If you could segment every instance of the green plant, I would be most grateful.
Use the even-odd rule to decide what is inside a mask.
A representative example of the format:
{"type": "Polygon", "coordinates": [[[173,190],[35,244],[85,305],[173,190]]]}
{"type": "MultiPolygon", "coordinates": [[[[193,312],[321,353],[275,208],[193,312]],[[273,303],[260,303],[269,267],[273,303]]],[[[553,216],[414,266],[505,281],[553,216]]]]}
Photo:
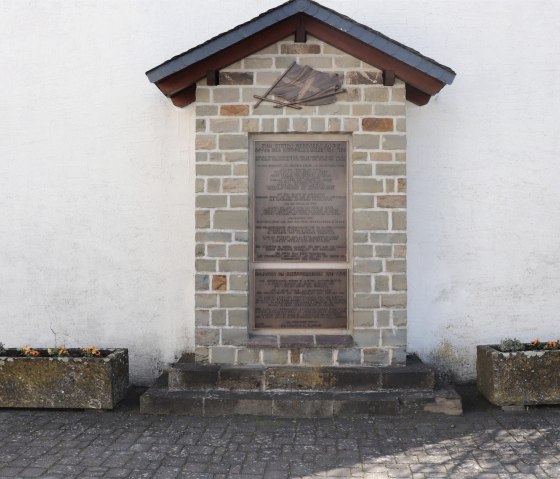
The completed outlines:
{"type": "Polygon", "coordinates": [[[96,347],[93,346],[89,347],[82,348],[83,356],[92,358],[93,357],[99,357],[102,355],[100,350],[96,347]]]}
{"type": "Polygon", "coordinates": [[[26,357],[36,357],[40,356],[40,352],[34,349],[33,349],[27,345],[25,345],[21,350],[21,354],[26,357]]]}
{"type": "Polygon", "coordinates": [[[47,354],[51,357],[65,357],[69,356],[69,352],[67,350],[64,346],[56,346],[56,348],[52,349],[47,349],[47,354]]]}
{"type": "Polygon", "coordinates": [[[499,346],[499,350],[503,352],[511,352],[524,351],[525,347],[523,343],[516,338],[506,338],[501,341],[499,346]]]}
{"type": "Polygon", "coordinates": [[[0,355],[4,354],[5,352],[5,348],[3,343],[1,341],[0,344],[0,355]]]}

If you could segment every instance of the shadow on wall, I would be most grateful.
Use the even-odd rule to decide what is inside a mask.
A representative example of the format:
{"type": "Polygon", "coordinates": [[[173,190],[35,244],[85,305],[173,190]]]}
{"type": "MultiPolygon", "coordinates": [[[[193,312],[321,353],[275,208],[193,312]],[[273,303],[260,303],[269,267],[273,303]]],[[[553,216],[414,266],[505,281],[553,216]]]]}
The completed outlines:
{"type": "Polygon", "coordinates": [[[435,369],[438,376],[443,380],[447,382],[456,383],[470,381],[476,378],[476,349],[472,347],[472,351],[467,347],[460,348],[454,345],[449,340],[442,340],[436,348],[427,354],[424,361],[435,369]]]}

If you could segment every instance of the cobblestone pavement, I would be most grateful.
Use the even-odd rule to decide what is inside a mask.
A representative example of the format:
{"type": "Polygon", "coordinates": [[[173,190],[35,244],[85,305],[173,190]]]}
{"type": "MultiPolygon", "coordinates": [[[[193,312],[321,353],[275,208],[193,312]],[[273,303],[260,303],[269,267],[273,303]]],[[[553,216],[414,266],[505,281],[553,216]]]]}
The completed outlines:
{"type": "Polygon", "coordinates": [[[126,404],[113,412],[52,411],[44,410],[0,410],[0,478],[86,478],[91,477],[224,479],[258,478],[281,479],[327,477],[378,478],[472,478],[491,479],[560,478],[560,408],[533,409],[527,412],[508,413],[486,407],[468,411],[461,418],[422,414],[412,417],[384,417],[341,419],[282,419],[239,417],[227,418],[202,418],[142,416],[135,405],[126,404]]]}

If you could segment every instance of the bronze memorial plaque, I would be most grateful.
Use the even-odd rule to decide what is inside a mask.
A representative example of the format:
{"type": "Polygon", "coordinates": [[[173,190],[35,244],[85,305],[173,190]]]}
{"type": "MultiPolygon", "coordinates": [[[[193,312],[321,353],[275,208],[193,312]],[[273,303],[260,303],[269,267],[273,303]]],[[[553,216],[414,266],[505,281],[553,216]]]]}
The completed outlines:
{"type": "Polygon", "coordinates": [[[254,204],[253,229],[254,261],[265,262],[343,262],[347,261],[347,153],[348,143],[344,141],[254,141],[254,204]]]}
{"type": "Polygon", "coordinates": [[[277,270],[255,270],[254,293],[254,308],[255,328],[347,328],[347,270],[341,269],[307,270],[277,270]]]}

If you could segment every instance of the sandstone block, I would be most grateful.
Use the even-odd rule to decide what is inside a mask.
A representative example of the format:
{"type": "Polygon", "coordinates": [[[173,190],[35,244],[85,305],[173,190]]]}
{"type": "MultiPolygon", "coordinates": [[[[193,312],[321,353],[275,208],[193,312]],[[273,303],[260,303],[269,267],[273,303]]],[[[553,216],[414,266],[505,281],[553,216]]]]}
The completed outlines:
{"type": "Polygon", "coordinates": [[[406,208],[406,195],[381,195],[377,197],[377,207],[382,208],[406,208]]]}
{"type": "MultiPolygon", "coordinates": [[[[379,149],[380,139],[379,135],[372,134],[368,134],[364,133],[365,134],[353,134],[353,144],[354,148],[359,149],[379,149]]],[[[358,121],[356,118],[356,122],[358,121]]]]}
{"type": "Polygon", "coordinates": [[[246,244],[232,244],[234,245],[229,245],[228,252],[228,256],[231,258],[247,258],[248,256],[248,245],[246,244]]]}
{"type": "Polygon", "coordinates": [[[358,209],[368,209],[374,207],[374,199],[375,199],[374,195],[368,195],[361,194],[357,195],[353,195],[352,200],[352,204],[353,208],[358,209]]]}
{"type": "Polygon", "coordinates": [[[373,86],[364,88],[364,93],[365,101],[376,102],[374,103],[383,102],[387,102],[389,99],[389,88],[382,86],[373,86]]]}
{"type": "Polygon", "coordinates": [[[223,207],[227,206],[227,195],[197,195],[195,203],[197,208],[210,208],[223,207]]]}
{"type": "Polygon", "coordinates": [[[214,105],[197,105],[196,108],[196,118],[211,116],[216,116],[218,113],[218,107],[214,105]]]}
{"type": "Polygon", "coordinates": [[[388,346],[395,347],[406,346],[407,336],[407,329],[383,329],[382,332],[382,346],[388,346]]]}
{"type": "Polygon", "coordinates": [[[318,44],[296,43],[291,44],[283,44],[279,47],[282,54],[321,54],[321,46],[318,44]]]}
{"type": "Polygon", "coordinates": [[[394,211],[396,212],[392,212],[392,230],[406,230],[406,212],[404,211],[394,211]]]}
{"type": "Polygon", "coordinates": [[[227,311],[223,309],[213,309],[211,312],[211,320],[212,326],[216,326],[221,327],[225,326],[227,322],[227,311]]]}
{"type": "Polygon", "coordinates": [[[226,256],[226,245],[222,244],[208,244],[207,247],[207,256],[214,258],[215,257],[220,257],[222,258],[226,256]]]}
{"type": "Polygon", "coordinates": [[[239,272],[243,273],[248,271],[248,260],[233,260],[227,259],[229,260],[219,260],[219,267],[220,271],[227,272],[239,272]]]}
{"type": "Polygon", "coordinates": [[[354,340],[356,345],[360,347],[371,347],[379,345],[380,337],[380,333],[378,330],[366,329],[355,329],[353,334],[354,340]]]}
{"type": "Polygon", "coordinates": [[[392,289],[395,291],[406,291],[407,289],[407,280],[406,275],[398,275],[396,274],[392,276],[392,289]]]}
{"type": "Polygon", "coordinates": [[[248,196],[246,195],[231,195],[230,198],[230,205],[232,208],[236,208],[243,207],[245,208],[249,206],[248,200],[248,196]]]}
{"type": "Polygon", "coordinates": [[[389,277],[387,276],[380,275],[376,275],[374,280],[375,284],[375,291],[378,292],[385,292],[389,290],[389,277]]]}
{"type": "Polygon", "coordinates": [[[399,273],[405,273],[406,271],[406,260],[400,259],[396,259],[392,260],[388,260],[386,263],[387,269],[388,272],[399,273]]]}
{"type": "Polygon", "coordinates": [[[216,271],[216,262],[215,260],[203,259],[197,258],[195,261],[195,267],[197,272],[212,272],[216,271]]]}
{"type": "Polygon", "coordinates": [[[210,346],[219,344],[220,333],[220,329],[210,328],[196,328],[195,337],[195,342],[197,346],[210,346]]]}
{"type": "Polygon", "coordinates": [[[210,215],[209,211],[200,211],[200,210],[195,212],[195,224],[196,228],[209,228],[210,226],[210,215]]]}
{"type": "Polygon", "coordinates": [[[392,105],[380,103],[374,105],[374,109],[375,115],[380,116],[406,116],[406,109],[405,105],[392,105]]]}
{"type": "Polygon", "coordinates": [[[224,178],[223,183],[223,191],[230,193],[248,193],[248,178],[224,178]]]}
{"type": "MultiPolygon", "coordinates": [[[[220,108],[220,116],[249,116],[249,105],[222,105],[220,108]]],[[[199,116],[198,113],[197,111],[197,116],[199,116]]],[[[201,115],[204,116],[209,116],[207,115],[201,115]]],[[[217,112],[213,114],[217,114],[217,112]]],[[[216,108],[217,111],[217,107],[216,108]]]]}
{"type": "Polygon", "coordinates": [[[406,176],[406,164],[399,163],[397,164],[390,164],[376,164],[376,174],[382,176],[406,176]]]}
{"type": "Polygon", "coordinates": [[[221,71],[219,75],[219,83],[222,85],[253,85],[253,72],[235,72],[221,71]]]}
{"type": "Polygon", "coordinates": [[[240,123],[239,119],[224,119],[221,118],[217,119],[210,119],[210,130],[214,133],[224,133],[235,132],[239,131],[240,127],[240,123]]]}
{"type": "Polygon", "coordinates": [[[197,327],[200,326],[208,326],[210,321],[210,314],[209,310],[196,310],[195,313],[195,324],[197,327]]]}
{"type": "Polygon", "coordinates": [[[355,259],[354,264],[354,273],[377,273],[382,271],[383,265],[382,261],[378,260],[371,260],[355,259]]]}
{"type": "Polygon", "coordinates": [[[394,122],[392,118],[362,118],[362,131],[369,131],[382,132],[393,131],[394,126],[394,122]]]}
{"type": "Polygon", "coordinates": [[[378,310],[376,311],[375,312],[375,324],[377,328],[385,328],[390,326],[391,322],[390,311],[388,310],[378,310]]]}
{"type": "Polygon", "coordinates": [[[219,232],[198,232],[194,235],[197,242],[205,243],[210,242],[221,242],[223,243],[231,241],[231,233],[219,232]]]}
{"type": "Polygon", "coordinates": [[[334,57],[334,68],[355,68],[360,67],[361,61],[357,58],[346,55],[342,56],[338,56],[334,57]]]}
{"type": "Polygon", "coordinates": [[[217,103],[240,102],[240,89],[233,87],[226,87],[222,88],[218,87],[214,87],[212,93],[214,102],[217,103]]]}
{"type": "Polygon", "coordinates": [[[238,359],[237,361],[239,365],[250,364],[260,364],[260,349],[244,349],[238,349],[238,359]]]}
{"type": "Polygon", "coordinates": [[[314,365],[333,365],[333,350],[320,348],[313,349],[302,349],[302,360],[303,364],[314,365]]]}
{"type": "Polygon", "coordinates": [[[356,244],[358,245],[354,245],[353,250],[355,259],[356,258],[371,258],[373,255],[373,247],[372,245],[364,244],[356,244]]]}
{"type": "Polygon", "coordinates": [[[381,297],[381,303],[382,307],[393,308],[393,307],[400,308],[406,308],[407,304],[407,294],[383,294],[381,297]]]}
{"type": "Polygon", "coordinates": [[[215,290],[219,291],[223,291],[227,290],[227,276],[225,275],[213,275],[212,278],[212,289],[215,290]]]}
{"type": "Polygon", "coordinates": [[[219,148],[223,150],[239,150],[248,148],[248,140],[246,135],[242,134],[238,135],[232,134],[223,134],[219,136],[219,148]]]}
{"type": "Polygon", "coordinates": [[[196,172],[197,176],[226,176],[231,174],[231,165],[227,164],[197,164],[196,167],[196,172]]]}
{"type": "Polygon", "coordinates": [[[217,294],[195,293],[195,303],[197,308],[209,308],[216,307],[218,303],[217,302],[217,294]]]}
{"type": "Polygon", "coordinates": [[[342,349],[338,351],[338,356],[337,361],[339,365],[357,365],[361,364],[361,349],[342,349]]]}
{"type": "Polygon", "coordinates": [[[213,347],[210,349],[211,353],[211,358],[210,362],[213,364],[233,364],[235,359],[235,348],[224,346],[219,347],[213,347]]]}
{"type": "Polygon", "coordinates": [[[389,350],[378,348],[369,348],[363,350],[364,358],[364,365],[373,366],[388,366],[390,362],[390,354],[389,350]]]}
{"type": "Polygon", "coordinates": [[[269,69],[273,67],[273,63],[272,58],[266,58],[248,57],[243,60],[245,69],[269,69]]]}
{"type": "Polygon", "coordinates": [[[352,178],[352,188],[354,193],[376,193],[383,192],[383,181],[381,180],[370,178],[352,178]]]}
{"type": "Polygon", "coordinates": [[[209,276],[204,274],[196,274],[195,277],[195,290],[199,291],[204,290],[208,290],[209,286],[209,276]]]}
{"type": "Polygon", "coordinates": [[[224,308],[228,308],[247,307],[248,305],[248,299],[247,294],[226,293],[228,294],[221,294],[219,297],[220,303],[220,307],[224,308]]]}
{"type": "Polygon", "coordinates": [[[211,150],[216,148],[216,135],[209,135],[197,134],[195,142],[195,150],[211,150]]]}
{"type": "Polygon", "coordinates": [[[205,132],[206,130],[206,120],[202,119],[197,119],[196,122],[195,128],[196,132],[205,132]]]}
{"type": "Polygon", "coordinates": [[[349,84],[358,84],[365,85],[382,84],[383,82],[382,72],[366,71],[351,71],[346,74],[346,82],[349,84]]]}
{"type": "Polygon", "coordinates": [[[264,364],[271,365],[283,365],[288,363],[289,350],[265,349],[263,352],[263,360],[264,364]]]}
{"type": "Polygon", "coordinates": [[[382,142],[382,148],[385,150],[401,150],[406,149],[406,135],[383,135],[382,142]]]}
{"type": "MultiPolygon", "coordinates": [[[[353,314],[354,327],[374,327],[374,313],[371,311],[355,311],[353,314]]],[[[339,355],[340,357],[340,352],[339,355]]]]}
{"type": "Polygon", "coordinates": [[[233,291],[248,291],[248,274],[230,274],[230,289],[233,291]]]}
{"type": "Polygon", "coordinates": [[[246,230],[248,226],[248,216],[247,211],[241,210],[217,210],[214,214],[214,219],[213,226],[215,229],[234,230],[246,230]]]}
{"type": "Polygon", "coordinates": [[[299,62],[300,65],[306,65],[316,69],[331,69],[333,65],[333,60],[332,56],[326,55],[317,56],[316,57],[310,56],[304,56],[300,57],[299,62]]]}
{"type": "Polygon", "coordinates": [[[239,327],[245,326],[246,328],[248,321],[248,310],[229,310],[228,313],[228,322],[229,326],[241,326],[239,327]]]}
{"type": "Polygon", "coordinates": [[[377,308],[380,304],[380,300],[379,295],[376,294],[358,293],[354,295],[354,307],[358,309],[366,309],[377,308]]]}
{"type": "Polygon", "coordinates": [[[354,211],[353,216],[353,226],[355,230],[388,230],[388,217],[387,212],[381,211],[354,211]]]}
{"type": "Polygon", "coordinates": [[[371,176],[372,172],[372,165],[370,164],[354,164],[352,169],[353,171],[353,175],[356,176],[371,176]]]}
{"type": "Polygon", "coordinates": [[[371,275],[354,275],[353,282],[353,291],[359,293],[367,293],[371,292],[371,275]]]}
{"type": "Polygon", "coordinates": [[[393,313],[393,326],[397,328],[402,328],[406,327],[407,323],[407,311],[405,310],[393,310],[392,315],[393,313]]]}

